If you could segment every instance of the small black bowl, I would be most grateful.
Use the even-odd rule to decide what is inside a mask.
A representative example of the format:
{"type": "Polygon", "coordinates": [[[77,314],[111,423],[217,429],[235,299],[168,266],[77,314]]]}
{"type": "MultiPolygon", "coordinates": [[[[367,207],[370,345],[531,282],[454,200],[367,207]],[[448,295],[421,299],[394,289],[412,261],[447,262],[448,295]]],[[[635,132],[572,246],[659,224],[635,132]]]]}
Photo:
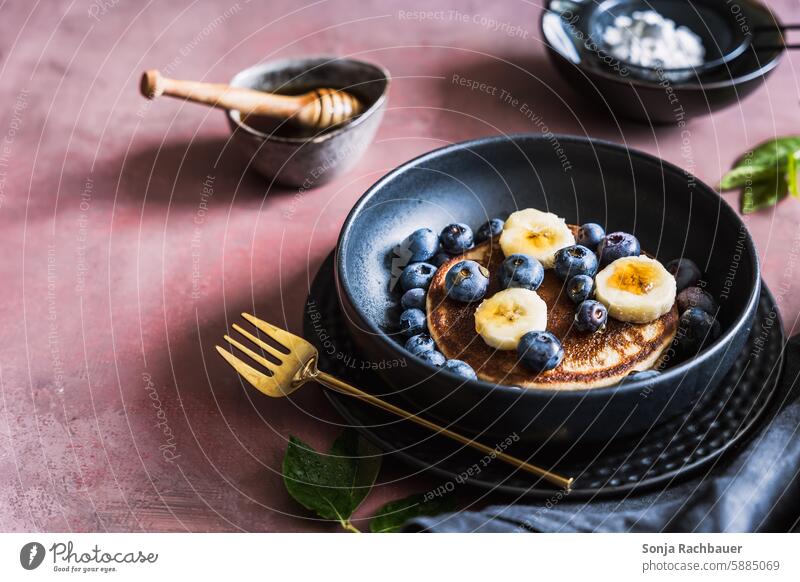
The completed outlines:
{"type": "Polygon", "coordinates": [[[548,444],[603,443],[623,436],[642,433],[658,423],[679,414],[720,381],[742,349],[756,308],[760,287],[758,259],[752,241],[741,219],[712,189],[679,168],[649,155],[607,142],[570,136],[519,135],[479,139],[442,148],[402,165],[375,184],[354,207],[341,230],[336,259],[337,284],[349,331],[362,355],[407,404],[469,432],[501,440],[514,433],[527,442],[548,444]],[[679,257],[693,258],[705,272],[709,292],[720,300],[721,337],[696,357],[669,369],[657,378],[606,388],[559,391],[518,388],[462,379],[415,359],[403,349],[397,329],[399,292],[389,290],[400,266],[392,264],[392,248],[409,233],[426,226],[438,231],[452,222],[464,222],[476,228],[487,220],[530,206],[556,213],[571,223],[598,222],[608,229],[635,233],[645,249],[663,262],[679,257]],[[381,362],[402,360],[408,365],[381,372],[381,362]]]}
{"type": "Polygon", "coordinates": [[[229,85],[291,95],[298,94],[322,87],[346,90],[358,98],[366,108],[359,116],[343,124],[318,133],[299,130],[290,123],[259,116],[245,124],[239,111],[231,110],[225,112],[232,131],[232,141],[249,160],[253,168],[270,180],[289,186],[307,190],[324,184],[343,174],[355,165],[368,148],[380,124],[386,105],[390,77],[387,70],[377,65],[353,59],[324,56],[315,57],[291,58],[262,63],[241,71],[231,81],[229,85]]]}
{"type": "Polygon", "coordinates": [[[764,4],[755,0],[744,0],[729,4],[715,0],[695,0],[692,4],[671,0],[608,0],[599,3],[592,0],[549,0],[542,14],[541,29],[548,53],[559,72],[584,95],[594,98],[615,115],[654,124],[676,124],[692,117],[706,115],[734,104],[756,90],[779,63],[785,51],[782,25],[764,4]],[[702,38],[707,51],[708,64],[692,70],[662,70],[637,67],[615,59],[605,51],[600,35],[606,21],[613,16],[651,6],[682,25],[686,25],[702,38]]]}

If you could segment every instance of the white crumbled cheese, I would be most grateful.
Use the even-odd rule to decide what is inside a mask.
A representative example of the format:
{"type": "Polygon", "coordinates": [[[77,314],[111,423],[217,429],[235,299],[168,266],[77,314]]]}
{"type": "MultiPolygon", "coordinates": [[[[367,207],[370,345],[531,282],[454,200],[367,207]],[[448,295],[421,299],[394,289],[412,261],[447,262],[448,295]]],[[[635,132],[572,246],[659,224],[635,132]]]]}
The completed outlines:
{"type": "Polygon", "coordinates": [[[616,58],[634,65],[651,68],[673,69],[695,67],[702,65],[704,61],[705,51],[700,37],[684,26],[676,27],[675,22],[651,10],[634,12],[630,16],[617,16],[613,24],[603,30],[603,40],[610,54],[616,58]]]}

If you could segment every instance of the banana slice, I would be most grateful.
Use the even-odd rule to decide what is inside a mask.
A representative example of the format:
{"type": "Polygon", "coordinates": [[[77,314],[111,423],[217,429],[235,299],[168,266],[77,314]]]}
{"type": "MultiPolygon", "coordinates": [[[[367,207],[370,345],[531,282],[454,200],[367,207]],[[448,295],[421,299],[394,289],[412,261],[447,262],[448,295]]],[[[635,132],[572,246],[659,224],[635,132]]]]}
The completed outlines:
{"type": "Polygon", "coordinates": [[[546,329],[547,319],[547,306],[544,300],[534,291],[522,288],[511,288],[499,292],[482,302],[475,311],[475,327],[477,332],[489,346],[502,350],[512,350],[516,349],[521,337],[531,331],[542,331],[546,329]]]}
{"type": "Polygon", "coordinates": [[[525,209],[511,214],[505,224],[499,242],[506,257],[515,254],[524,254],[529,255],[539,260],[545,268],[551,268],[554,264],[556,252],[562,248],[574,245],[575,241],[573,234],[563,219],[554,214],[544,212],[534,209],[525,209]]]}
{"type": "Polygon", "coordinates": [[[619,258],[607,266],[596,276],[596,298],[607,307],[610,316],[621,321],[635,323],[647,323],[659,318],[672,308],[676,297],[676,280],[660,262],[645,256],[619,258]]]}

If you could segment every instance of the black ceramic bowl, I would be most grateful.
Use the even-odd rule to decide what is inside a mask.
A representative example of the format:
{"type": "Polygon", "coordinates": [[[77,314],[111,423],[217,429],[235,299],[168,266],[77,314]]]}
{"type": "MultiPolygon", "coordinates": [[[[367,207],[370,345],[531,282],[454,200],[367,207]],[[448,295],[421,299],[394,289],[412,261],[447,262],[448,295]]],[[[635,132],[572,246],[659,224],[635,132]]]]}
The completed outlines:
{"type": "Polygon", "coordinates": [[[709,187],[666,161],[611,143],[569,136],[518,135],[469,141],[433,151],[397,168],[370,188],[352,210],[343,227],[337,248],[336,269],[340,300],[359,355],[372,364],[406,404],[471,433],[484,435],[486,443],[515,433],[532,444],[598,443],[641,432],[687,409],[704,392],[717,384],[742,350],[756,308],[760,287],[758,260],[752,241],[739,216],[709,187]],[[595,221],[609,229],[635,233],[643,248],[664,262],[682,256],[694,259],[705,272],[709,292],[720,300],[722,336],[694,359],[672,367],[654,381],[632,382],[617,387],[562,391],[517,388],[463,380],[414,358],[403,349],[397,329],[400,293],[391,291],[394,246],[417,228],[430,227],[436,231],[453,222],[464,222],[476,228],[492,217],[503,217],[527,206],[554,212],[574,224],[595,221]],[[406,361],[406,365],[381,372],[380,362],[406,361]]]}
{"type": "Polygon", "coordinates": [[[380,124],[386,105],[386,97],[390,80],[389,72],[377,65],[353,59],[321,56],[317,57],[293,58],[265,62],[241,71],[231,81],[229,85],[285,94],[299,94],[322,87],[346,90],[358,98],[366,108],[358,117],[339,126],[317,133],[302,132],[290,123],[262,117],[248,123],[243,122],[239,111],[233,110],[225,112],[233,134],[231,139],[259,173],[282,184],[307,190],[321,185],[341,175],[355,165],[369,146],[380,124]]]}
{"type": "Polygon", "coordinates": [[[755,0],[743,0],[729,4],[718,0],[696,0],[682,3],[675,0],[657,0],[649,2],[642,0],[549,0],[542,14],[541,27],[547,51],[559,72],[584,95],[615,115],[655,124],[677,124],[691,117],[706,115],[738,102],[757,89],[778,64],[785,50],[781,24],[764,4],[755,0]],[[699,68],[693,73],[663,71],[633,67],[614,59],[605,52],[600,37],[604,21],[613,14],[625,14],[629,9],[650,7],[660,11],[680,25],[686,25],[703,39],[711,66],[699,68]]]}

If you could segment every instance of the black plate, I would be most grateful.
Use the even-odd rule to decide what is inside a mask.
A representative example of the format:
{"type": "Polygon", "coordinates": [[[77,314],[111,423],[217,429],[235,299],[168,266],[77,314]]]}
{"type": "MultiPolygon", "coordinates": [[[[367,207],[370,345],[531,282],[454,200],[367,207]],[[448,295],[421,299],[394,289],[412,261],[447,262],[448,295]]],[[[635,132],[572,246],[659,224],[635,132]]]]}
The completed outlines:
{"type": "MultiPolygon", "coordinates": [[[[783,366],[784,335],[774,300],[764,285],[753,327],[745,348],[717,388],[704,392],[690,413],[660,425],[645,435],[605,449],[590,458],[574,458],[556,463],[552,470],[576,478],[576,488],[569,497],[575,499],[622,494],[666,485],[685,478],[708,466],[748,435],[767,409],[778,384],[783,366]]],[[[473,466],[480,467],[466,482],[493,491],[536,498],[550,498],[555,493],[551,486],[496,460],[483,467],[481,454],[351,398],[327,391],[328,399],[347,421],[378,446],[410,464],[433,472],[454,483],[465,481],[461,476],[473,466]]],[[[348,334],[338,302],[331,254],[323,264],[313,283],[305,312],[304,335],[320,349],[320,367],[378,395],[384,387],[381,380],[355,350],[348,334]]],[[[530,455],[518,445],[512,445],[508,451],[526,459],[530,455]]],[[[388,387],[384,399],[393,400],[388,387]]]]}

